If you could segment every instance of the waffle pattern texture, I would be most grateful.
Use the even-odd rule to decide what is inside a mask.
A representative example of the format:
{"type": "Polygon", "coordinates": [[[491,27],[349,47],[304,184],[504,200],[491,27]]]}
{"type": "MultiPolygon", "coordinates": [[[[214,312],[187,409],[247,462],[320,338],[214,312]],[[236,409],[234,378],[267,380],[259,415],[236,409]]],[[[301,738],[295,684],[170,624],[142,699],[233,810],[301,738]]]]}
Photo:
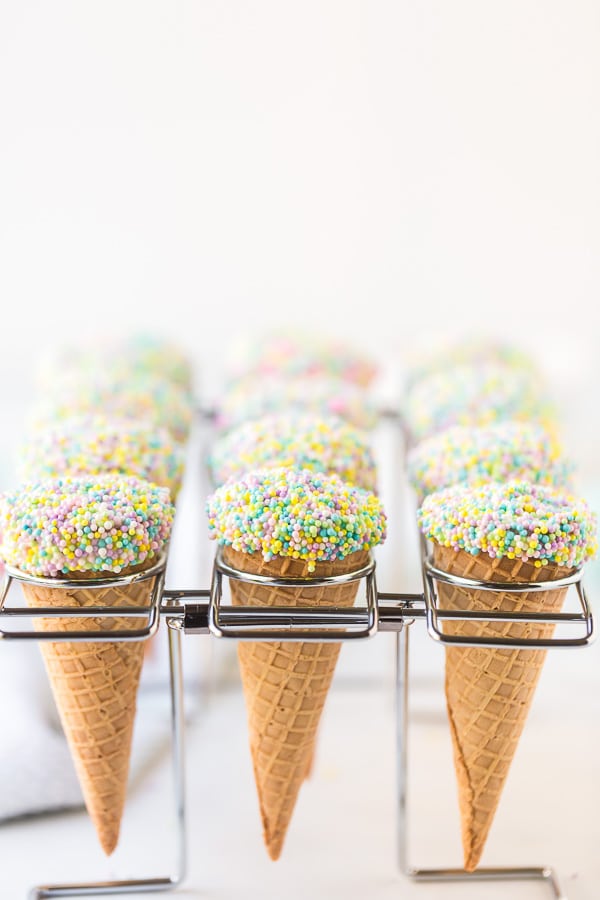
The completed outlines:
{"type": "MultiPolygon", "coordinates": [[[[522,731],[526,721],[546,655],[545,650],[478,647],[446,647],[445,689],[458,785],[465,870],[472,871],[478,865],[522,731]]],[[[474,556],[463,550],[456,550],[434,544],[434,559],[436,567],[452,574],[484,581],[511,582],[530,582],[561,579],[573,571],[553,564],[538,569],[530,562],[505,557],[493,559],[486,554],[474,556]]],[[[441,608],[453,610],[557,613],[562,609],[567,589],[515,594],[486,591],[459,587],[438,582],[438,590],[441,608]]],[[[494,623],[445,621],[445,633],[473,637],[550,638],[554,627],[548,624],[494,623]]]]}
{"type": "MultiPolygon", "coordinates": [[[[86,805],[104,851],[109,856],[116,847],[125,800],[138,687],[144,654],[144,643],[119,641],[103,643],[86,642],[66,643],[44,642],[40,644],[56,704],[81,785],[86,805]]],[[[64,589],[22,584],[29,607],[149,606],[153,579],[124,586],[86,589],[84,580],[80,589],[64,589]]],[[[135,618],[75,618],[36,619],[36,628],[42,631],[111,630],[140,628],[140,620],[135,618]]]]}
{"type": "MultiPolygon", "coordinates": [[[[340,644],[304,642],[239,642],[238,656],[247,710],[250,746],[266,847],[272,860],[279,858],[301,785],[311,767],[317,730],[340,650],[340,644]]],[[[316,588],[306,587],[274,587],[231,580],[233,605],[258,606],[325,606],[350,607],[354,603],[358,587],[357,582],[316,588]]],[[[226,546],[223,559],[231,566],[253,574],[300,578],[309,575],[306,561],[280,557],[266,562],[260,554],[245,554],[226,546]]],[[[337,575],[361,568],[368,562],[368,552],[358,551],[341,560],[318,563],[314,574],[317,578],[337,575]]]]}

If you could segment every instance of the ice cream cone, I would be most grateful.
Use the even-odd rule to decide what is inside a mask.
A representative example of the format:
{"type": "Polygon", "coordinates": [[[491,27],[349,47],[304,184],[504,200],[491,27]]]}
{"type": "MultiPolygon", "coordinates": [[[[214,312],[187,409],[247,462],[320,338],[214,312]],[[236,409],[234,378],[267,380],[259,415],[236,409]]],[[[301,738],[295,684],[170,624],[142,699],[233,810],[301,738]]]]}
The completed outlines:
{"type": "MultiPolygon", "coordinates": [[[[240,642],[238,646],[238,655],[248,715],[250,745],[263,825],[264,839],[270,857],[274,860],[279,858],[300,787],[309,770],[314,750],[316,732],[340,651],[340,644],[304,642],[240,642]]],[[[261,606],[353,606],[359,582],[325,586],[320,588],[274,587],[231,580],[231,592],[234,605],[261,606]]],[[[259,553],[247,554],[225,547],[224,560],[231,566],[253,574],[274,576],[307,577],[308,569],[306,560],[276,557],[267,563],[259,553]]],[[[362,568],[368,562],[368,552],[358,550],[343,559],[317,563],[314,578],[337,575],[362,568]]]]}
{"type": "MultiPolygon", "coordinates": [[[[144,642],[121,642],[107,643],[82,642],[64,643],[44,642],[40,644],[55,700],[81,785],[85,802],[104,852],[109,856],[116,847],[125,800],[138,687],[144,654],[144,642]]],[[[32,607],[149,606],[154,578],[115,587],[85,587],[86,573],[74,572],[68,576],[83,583],[80,589],[66,589],[23,583],[27,604],[32,607]]],[[[37,619],[36,628],[41,631],[79,631],[136,629],[142,626],[139,618],[71,618],[37,619]]],[[[101,573],[89,573],[88,577],[101,577],[101,573]]]]}
{"type": "MultiPolygon", "coordinates": [[[[497,649],[481,647],[447,647],[445,689],[459,793],[464,866],[467,871],[473,871],[479,863],[517,745],[527,717],[547,651],[528,649],[497,649]]],[[[486,552],[476,555],[434,544],[434,564],[445,572],[484,581],[511,582],[531,582],[561,579],[574,571],[551,563],[537,569],[533,563],[505,557],[492,559],[486,552]]],[[[440,607],[453,610],[557,613],[562,607],[567,589],[526,593],[499,593],[458,587],[438,582],[440,607]]],[[[476,637],[551,638],[554,626],[549,624],[463,622],[445,621],[444,630],[448,634],[476,637]]]]}

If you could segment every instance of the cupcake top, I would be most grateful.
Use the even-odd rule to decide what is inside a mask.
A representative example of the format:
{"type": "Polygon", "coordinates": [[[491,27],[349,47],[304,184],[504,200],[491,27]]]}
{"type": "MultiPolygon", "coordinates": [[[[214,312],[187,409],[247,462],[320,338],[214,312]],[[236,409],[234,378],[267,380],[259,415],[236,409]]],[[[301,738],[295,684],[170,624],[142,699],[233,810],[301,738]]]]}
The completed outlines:
{"type": "Polygon", "coordinates": [[[597,548],[597,520],[585,502],[560,489],[551,486],[535,485],[525,481],[513,481],[503,484],[492,482],[476,487],[458,485],[430,495],[425,500],[417,516],[424,536],[445,547],[464,550],[473,555],[486,552],[491,558],[505,557],[532,562],[537,568],[550,563],[569,568],[577,567],[595,555],[597,548]]]}
{"type": "Polygon", "coordinates": [[[266,467],[292,467],[309,469],[315,471],[337,473],[342,480],[372,491],[376,483],[375,464],[367,435],[339,419],[292,413],[271,415],[245,423],[225,435],[215,444],[210,461],[215,480],[219,485],[231,478],[238,478],[250,470],[266,467]]]}
{"type": "Polygon", "coordinates": [[[521,368],[513,368],[500,364],[491,363],[482,365],[458,366],[447,371],[433,374],[415,383],[409,391],[405,403],[405,418],[413,439],[420,440],[453,425],[475,426],[486,425],[509,419],[543,421],[550,419],[549,405],[538,378],[531,372],[521,368]]]}
{"type": "Polygon", "coordinates": [[[411,482],[418,492],[425,495],[456,483],[480,484],[489,481],[523,480],[560,486],[567,483],[572,467],[561,458],[561,451],[557,441],[539,425],[510,421],[479,427],[456,426],[441,432],[417,444],[408,454],[408,471],[411,482]]]}
{"type": "Polygon", "coordinates": [[[431,349],[431,338],[428,338],[428,349],[420,348],[420,354],[408,370],[408,380],[410,384],[423,377],[459,366],[483,365],[489,363],[524,369],[534,372],[537,367],[531,355],[514,344],[482,336],[469,336],[462,340],[449,343],[445,340],[443,346],[431,349]]]}
{"type": "Polygon", "coordinates": [[[229,389],[221,401],[217,423],[221,429],[230,429],[249,420],[258,419],[267,414],[285,412],[304,412],[326,417],[340,418],[359,428],[373,428],[377,420],[376,411],[368,394],[356,385],[338,378],[301,378],[288,380],[280,377],[270,376],[251,378],[238,382],[229,389]]]}
{"type": "Polygon", "coordinates": [[[312,333],[276,331],[272,333],[258,336],[252,340],[246,336],[234,343],[230,350],[231,361],[228,366],[232,380],[249,377],[276,376],[289,378],[306,377],[335,377],[366,387],[373,381],[377,373],[377,367],[372,359],[355,348],[335,338],[312,333]]]}
{"type": "Polygon", "coordinates": [[[106,475],[58,478],[24,485],[14,492],[3,494],[0,505],[0,557],[8,564],[36,576],[54,577],[77,572],[118,573],[125,569],[138,566],[158,555],[169,541],[174,513],[168,490],[133,477],[106,475]]]}
{"type": "Polygon", "coordinates": [[[36,481],[66,475],[95,474],[110,472],[132,475],[170,489],[173,494],[177,493],[182,479],[184,460],[183,450],[166,429],[141,421],[108,418],[104,416],[88,416],[69,419],[51,424],[33,434],[20,452],[17,469],[20,481],[36,481]]]}
{"type": "Polygon", "coordinates": [[[236,482],[227,482],[209,498],[207,504],[210,537],[237,551],[250,554],[260,552],[267,561],[277,556],[308,560],[308,571],[314,571],[318,562],[342,559],[354,552],[369,549],[386,539],[386,520],[380,500],[373,494],[345,483],[337,476],[281,467],[252,471],[236,482]]]}
{"type": "Polygon", "coordinates": [[[177,343],[150,334],[141,333],[133,335],[122,342],[120,346],[116,346],[113,355],[114,372],[124,377],[127,373],[125,367],[130,366],[133,377],[138,377],[142,375],[152,375],[163,378],[188,390],[192,389],[193,375],[191,362],[187,355],[177,343]],[[116,356],[120,357],[120,364],[116,356]]]}
{"type": "Polygon", "coordinates": [[[113,418],[143,420],[153,425],[164,426],[180,443],[186,440],[191,426],[193,411],[189,395],[179,386],[154,376],[117,379],[111,377],[108,373],[96,374],[70,372],[56,380],[33,413],[33,423],[46,427],[50,423],[78,416],[101,414],[113,418]]]}
{"type": "Polygon", "coordinates": [[[37,369],[37,382],[42,390],[53,384],[57,379],[61,383],[65,373],[88,377],[105,372],[111,379],[124,380],[148,376],[170,381],[187,390],[191,390],[193,374],[190,360],[179,345],[156,335],[141,333],[136,333],[124,338],[81,341],[74,345],[64,345],[51,348],[41,359],[37,369]]]}

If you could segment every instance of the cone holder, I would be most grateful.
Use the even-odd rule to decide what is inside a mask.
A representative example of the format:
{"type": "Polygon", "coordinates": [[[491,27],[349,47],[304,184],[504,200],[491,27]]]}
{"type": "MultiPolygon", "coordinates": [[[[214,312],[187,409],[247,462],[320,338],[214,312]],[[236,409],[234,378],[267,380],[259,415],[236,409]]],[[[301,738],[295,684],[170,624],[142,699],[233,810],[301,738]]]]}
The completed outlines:
{"type": "Polygon", "coordinates": [[[434,568],[424,542],[422,548],[423,593],[382,593],[377,591],[374,559],[356,572],[325,578],[290,579],[251,575],[224,564],[220,551],[216,553],[210,590],[164,590],[165,559],[143,573],[118,579],[100,579],[86,582],[86,588],[103,588],[142,579],[155,578],[149,607],[28,608],[5,605],[13,582],[49,584],[53,587],[77,588],[82,582],[34,578],[15,569],[7,569],[0,593],[0,638],[4,640],[87,641],[146,640],[156,632],[161,618],[166,619],[169,641],[172,753],[178,852],[176,870],[171,876],[80,884],[41,886],[32,890],[30,900],[45,898],[110,895],[173,890],[184,880],[186,868],[186,808],[184,768],[184,699],[181,657],[181,635],[207,635],[234,640],[343,642],[369,638],[380,632],[396,632],[397,785],[398,797],[398,862],[403,873],[415,881],[439,881],[544,880],[557,900],[567,899],[552,868],[481,868],[469,874],[462,869],[432,869],[412,868],[407,859],[408,806],[407,801],[409,706],[409,628],[417,619],[424,622],[431,637],[438,643],[519,648],[581,647],[590,644],[594,636],[594,621],[583,585],[581,569],[565,580],[527,584],[499,584],[462,578],[434,568]],[[436,586],[440,582],[481,589],[515,592],[559,589],[567,585],[575,587],[580,607],[578,612],[554,614],[476,613],[440,609],[436,586]],[[351,581],[363,581],[366,605],[350,608],[320,607],[235,607],[222,604],[223,578],[279,586],[319,587],[351,581]],[[458,638],[444,633],[440,623],[448,619],[577,625],[579,634],[566,638],[554,637],[543,640],[503,638],[458,638]],[[10,621],[55,618],[145,618],[145,625],[133,631],[38,632],[9,629],[10,621]]]}
{"type": "MultiPolygon", "coordinates": [[[[85,581],[86,589],[105,588],[155,578],[148,607],[70,607],[34,608],[6,605],[14,582],[63,588],[81,588],[81,581],[36,578],[7,566],[0,589],[0,640],[71,642],[146,641],[155,634],[163,618],[168,629],[170,689],[170,725],[177,849],[173,874],[164,877],[42,886],[31,889],[30,900],[61,897],[111,896],[173,890],[184,881],[187,864],[187,840],[184,739],[184,689],[182,669],[182,635],[208,635],[225,640],[347,642],[368,639],[383,631],[396,633],[397,859],[402,874],[416,882],[544,881],[556,900],[568,900],[553,869],[549,867],[456,869],[411,867],[407,854],[408,814],[409,652],[410,625],[422,620],[429,635],[437,644],[522,649],[587,647],[594,638],[594,621],[579,569],[563,580],[522,584],[484,582],[451,574],[434,567],[429,545],[421,538],[420,549],[423,589],[422,593],[378,592],[376,581],[376,566],[372,556],[366,566],[354,572],[323,578],[284,578],[249,574],[225,564],[219,549],[215,556],[210,589],[165,590],[166,558],[162,557],[148,570],[127,576],[85,581]],[[348,608],[324,607],[242,607],[223,604],[223,582],[232,579],[252,584],[313,588],[359,580],[362,585],[365,605],[348,608]],[[555,614],[457,611],[441,608],[437,587],[440,582],[473,589],[514,593],[558,590],[568,586],[577,595],[577,611],[555,614]],[[446,634],[442,624],[448,620],[529,623],[567,626],[573,634],[542,639],[470,637],[446,634]],[[119,617],[141,620],[136,630],[43,631],[17,629],[14,624],[26,620],[32,627],[38,619],[110,619],[119,617]]],[[[389,413],[383,415],[397,425],[398,415],[389,413]]]]}

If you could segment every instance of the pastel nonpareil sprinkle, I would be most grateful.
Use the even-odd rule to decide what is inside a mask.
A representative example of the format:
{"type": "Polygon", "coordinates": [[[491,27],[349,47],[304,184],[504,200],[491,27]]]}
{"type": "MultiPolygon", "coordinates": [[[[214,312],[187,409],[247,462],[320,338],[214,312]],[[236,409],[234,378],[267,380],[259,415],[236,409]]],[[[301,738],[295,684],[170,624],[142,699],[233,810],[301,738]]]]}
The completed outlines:
{"type": "Polygon", "coordinates": [[[508,420],[533,421],[544,423],[552,421],[552,411],[543,386],[535,374],[525,369],[490,363],[480,365],[458,366],[443,372],[433,374],[415,383],[408,392],[404,407],[404,413],[410,435],[414,441],[421,440],[449,427],[457,425],[468,426],[480,426],[508,420]]]}
{"type": "Polygon", "coordinates": [[[282,377],[286,378],[327,377],[338,378],[365,387],[373,381],[378,371],[373,359],[349,344],[333,336],[327,336],[319,332],[274,331],[251,338],[245,335],[233,341],[228,353],[227,366],[230,381],[250,377],[282,377]]]}
{"type": "Polygon", "coordinates": [[[56,382],[60,384],[66,374],[89,377],[99,373],[113,380],[120,381],[142,377],[159,378],[176,384],[188,391],[192,388],[193,376],[192,365],[186,353],[177,343],[149,333],[137,332],[126,336],[109,337],[103,336],[90,340],[80,339],[77,343],[60,345],[51,348],[42,354],[36,368],[36,381],[40,391],[47,390],[56,382]]]}
{"type": "Polygon", "coordinates": [[[20,481],[37,481],[64,475],[98,474],[105,472],[114,472],[138,477],[169,489],[174,498],[177,494],[182,480],[185,452],[166,429],[143,421],[107,418],[103,415],[67,419],[50,424],[44,429],[34,431],[19,453],[17,467],[20,481]]]}
{"type": "Polygon", "coordinates": [[[505,422],[487,426],[475,427],[455,426],[418,443],[409,453],[407,462],[410,481],[417,491],[422,496],[460,482],[479,484],[489,481],[502,481],[520,479],[543,484],[566,485],[573,467],[563,459],[560,446],[554,437],[539,425],[522,422],[505,422]]]}
{"type": "Polygon", "coordinates": [[[0,557],[8,564],[34,575],[50,577],[79,572],[120,572],[131,567],[139,566],[156,557],[166,545],[170,536],[174,513],[168,490],[133,477],[108,475],[68,477],[47,480],[22,486],[15,492],[3,494],[0,503],[0,557]]]}
{"type": "Polygon", "coordinates": [[[326,475],[309,471],[286,468],[261,469],[250,473],[236,482],[229,482],[221,487],[207,500],[209,535],[220,543],[243,553],[261,553],[266,561],[278,556],[308,560],[308,571],[314,571],[317,563],[344,558],[358,550],[367,550],[383,541],[386,535],[386,520],[381,501],[373,494],[345,483],[336,475],[326,475]]]}
{"type": "Polygon", "coordinates": [[[229,479],[242,477],[245,472],[262,467],[294,467],[338,474],[343,481],[370,490],[375,489],[376,479],[375,463],[368,436],[364,432],[338,419],[291,413],[266,416],[240,425],[217,441],[211,454],[210,463],[216,483],[221,484],[229,479]]]}
{"type": "Polygon", "coordinates": [[[293,411],[340,418],[357,427],[366,429],[374,427],[377,421],[377,413],[372,399],[365,390],[350,382],[337,378],[325,378],[313,377],[288,379],[275,376],[249,378],[231,386],[221,400],[217,424],[223,430],[232,428],[244,422],[260,418],[267,414],[293,411]]]}
{"type": "Polygon", "coordinates": [[[425,537],[441,545],[473,554],[486,553],[492,558],[503,557],[533,562],[536,568],[551,563],[568,568],[577,567],[595,555],[597,548],[597,519],[584,501],[561,489],[522,481],[513,481],[505,484],[492,482],[476,487],[458,485],[430,495],[425,500],[418,513],[419,525],[425,537]]]}
{"type": "Polygon", "coordinates": [[[420,346],[418,341],[407,350],[408,364],[407,381],[411,384],[424,377],[460,366],[484,365],[489,363],[498,364],[512,368],[522,368],[534,374],[538,366],[531,353],[513,343],[484,336],[471,335],[450,343],[445,336],[442,343],[438,338],[437,343],[428,336],[427,344],[420,346]]]}
{"type": "Polygon", "coordinates": [[[183,442],[187,439],[191,425],[193,414],[192,402],[188,393],[178,385],[155,376],[115,378],[106,373],[70,373],[55,382],[42,398],[30,417],[32,428],[45,428],[51,423],[77,416],[99,414],[116,418],[143,421],[167,428],[177,441],[183,442]]]}

